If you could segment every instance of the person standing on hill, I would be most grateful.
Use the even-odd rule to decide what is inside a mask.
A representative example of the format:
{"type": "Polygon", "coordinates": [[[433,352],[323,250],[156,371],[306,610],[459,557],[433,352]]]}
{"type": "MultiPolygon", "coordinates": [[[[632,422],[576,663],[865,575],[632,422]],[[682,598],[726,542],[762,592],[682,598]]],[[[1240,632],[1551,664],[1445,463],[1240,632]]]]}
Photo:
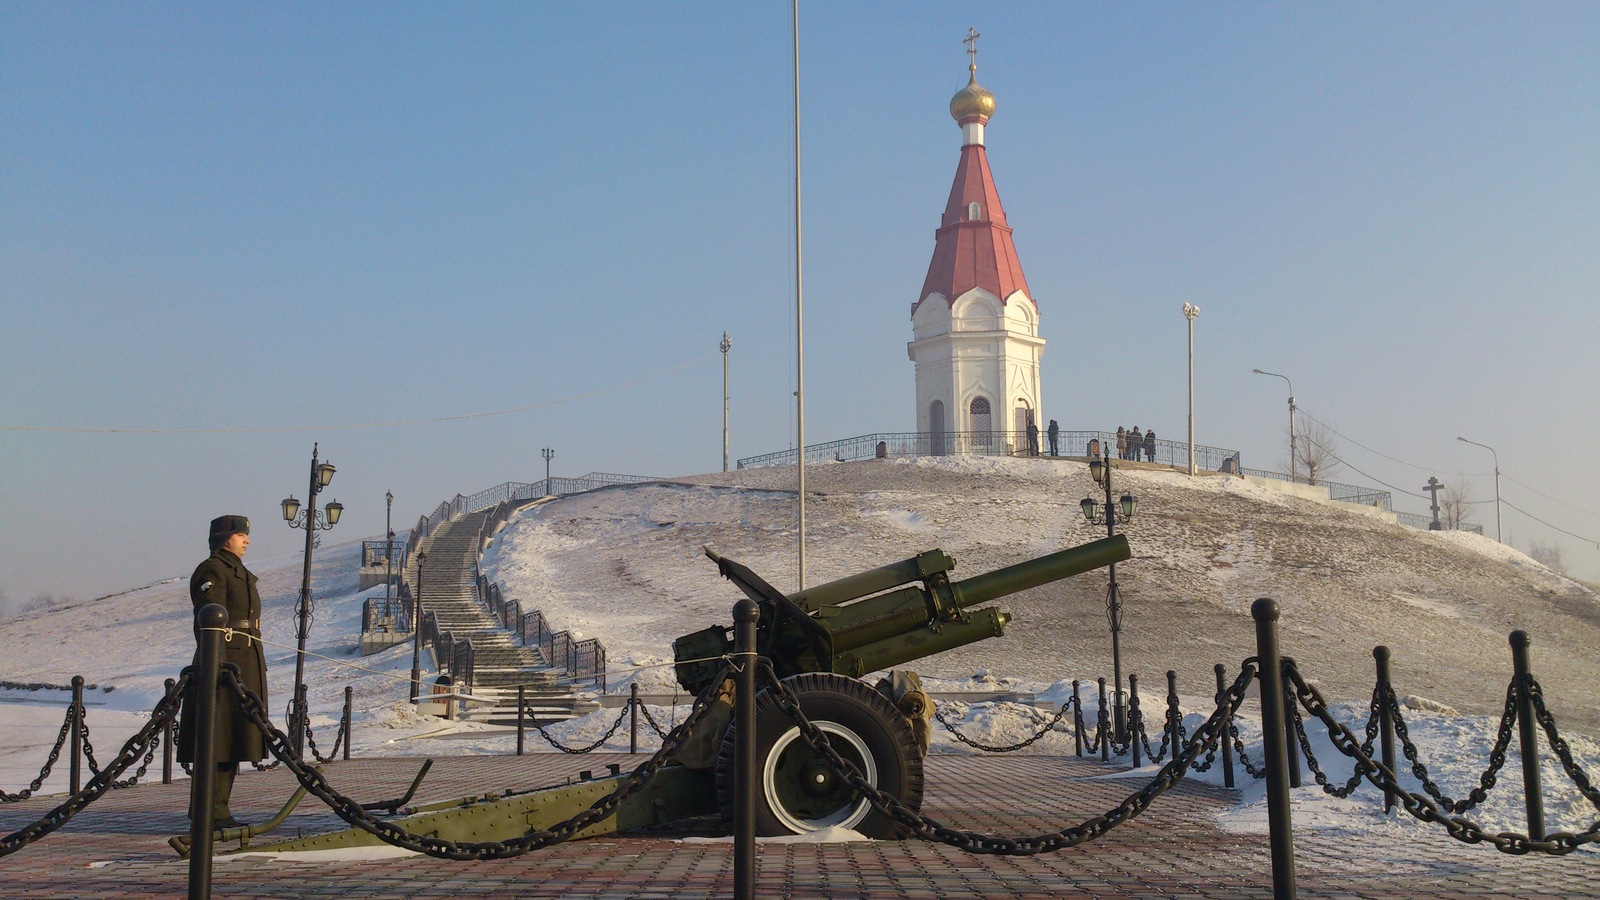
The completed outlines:
{"type": "Polygon", "coordinates": [[[1139,426],[1135,426],[1129,434],[1128,441],[1128,452],[1125,458],[1133,461],[1137,461],[1143,444],[1143,436],[1139,426]]]}
{"type": "Polygon", "coordinates": [[[1039,456],[1039,429],[1034,419],[1029,415],[1026,426],[1026,431],[1028,455],[1035,457],[1039,456]]]}
{"type": "Polygon", "coordinates": [[[1057,420],[1051,419],[1049,422],[1047,432],[1049,447],[1049,455],[1053,457],[1059,456],[1059,437],[1060,429],[1057,420]]]}
{"type": "Polygon", "coordinates": [[[1144,448],[1147,462],[1155,463],[1156,437],[1152,428],[1145,433],[1144,442],[1144,448]]]}
{"type": "Polygon", "coordinates": [[[1118,459],[1126,459],[1127,443],[1127,434],[1123,426],[1119,425],[1116,432],[1116,447],[1118,459]]]}
{"type": "MultiPolygon", "coordinates": [[[[261,603],[257,587],[257,577],[245,568],[241,559],[249,545],[249,521],[245,516],[227,515],[211,520],[209,539],[211,555],[197,566],[190,580],[190,595],[196,617],[205,605],[215,603],[227,609],[229,634],[224,638],[222,663],[237,666],[241,685],[258,696],[263,710],[268,708],[265,658],[261,638],[261,603]]],[[[213,815],[216,828],[238,828],[244,825],[230,813],[229,802],[239,762],[260,760],[266,756],[265,736],[247,719],[241,705],[230,691],[218,690],[215,732],[217,766],[213,815]]],[[[176,748],[178,761],[192,763],[197,755],[194,711],[186,699],[183,708],[176,748]]],[[[191,819],[198,812],[191,808],[191,819]]]]}

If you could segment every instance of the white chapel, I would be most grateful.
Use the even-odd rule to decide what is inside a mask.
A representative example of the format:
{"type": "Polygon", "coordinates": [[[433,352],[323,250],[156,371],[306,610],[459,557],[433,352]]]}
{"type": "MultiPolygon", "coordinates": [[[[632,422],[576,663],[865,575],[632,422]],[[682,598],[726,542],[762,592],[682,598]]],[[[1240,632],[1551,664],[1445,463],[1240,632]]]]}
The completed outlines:
{"type": "Polygon", "coordinates": [[[950,100],[949,111],[961,128],[962,146],[954,181],[936,235],[935,249],[918,299],[912,306],[913,339],[907,349],[915,369],[918,432],[930,434],[932,454],[993,453],[1026,446],[1025,432],[1030,419],[1043,431],[1046,421],[1040,418],[1040,358],[1046,341],[1038,336],[1038,310],[1028,288],[986,156],[985,127],[995,111],[995,98],[976,81],[975,49],[970,49],[969,83],[950,100]]]}

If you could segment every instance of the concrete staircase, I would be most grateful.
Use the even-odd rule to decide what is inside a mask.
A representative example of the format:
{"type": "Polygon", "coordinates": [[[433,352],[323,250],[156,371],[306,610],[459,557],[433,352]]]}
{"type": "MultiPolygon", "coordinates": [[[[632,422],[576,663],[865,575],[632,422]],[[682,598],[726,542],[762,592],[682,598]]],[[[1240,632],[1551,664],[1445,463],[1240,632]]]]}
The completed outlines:
{"type": "Polygon", "coordinates": [[[470,638],[474,649],[474,696],[495,701],[493,705],[470,704],[465,717],[500,724],[515,724],[517,687],[523,687],[530,712],[543,721],[568,719],[600,708],[598,703],[579,696],[575,690],[561,681],[565,673],[550,666],[538,647],[519,646],[517,637],[502,627],[477,596],[475,581],[479,534],[485,519],[492,513],[491,509],[462,515],[439,526],[432,535],[423,539],[407,564],[406,579],[415,591],[419,565],[425,566],[421,573],[423,610],[435,614],[441,631],[449,631],[455,639],[470,638]]]}

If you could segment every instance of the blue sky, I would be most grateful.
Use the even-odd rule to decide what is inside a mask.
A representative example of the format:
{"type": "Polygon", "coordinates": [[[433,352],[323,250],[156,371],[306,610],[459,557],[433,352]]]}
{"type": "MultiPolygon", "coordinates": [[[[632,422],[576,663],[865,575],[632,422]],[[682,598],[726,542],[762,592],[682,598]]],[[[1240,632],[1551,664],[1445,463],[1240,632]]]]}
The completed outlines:
{"type": "MultiPolygon", "coordinates": [[[[790,12],[787,4],[82,4],[0,5],[0,457],[0,588],[13,602],[43,591],[86,597],[188,572],[204,552],[205,521],[227,511],[256,519],[254,557],[294,553],[297,535],[276,518],[279,499],[302,494],[312,441],[340,468],[329,493],[348,509],[332,540],[381,535],[387,489],[401,528],[453,494],[544,475],[540,447],[554,447],[553,471],[676,475],[720,468],[721,332],[732,335],[732,455],[743,457],[791,446],[794,309],[790,12]],[[381,428],[346,427],[529,407],[520,413],[381,428]]],[[[1342,433],[1340,481],[1419,489],[1429,476],[1471,475],[1479,500],[1493,499],[1490,456],[1456,435],[1496,446],[1505,500],[1560,529],[1600,540],[1596,336],[1600,331],[1600,7],[1590,4],[801,4],[807,439],[913,429],[909,309],[921,284],[960,145],[944,105],[966,81],[965,30],[980,30],[979,80],[999,98],[986,143],[1045,336],[1043,412],[1070,430],[1139,425],[1180,439],[1186,414],[1184,302],[1196,303],[1197,441],[1243,451],[1246,466],[1273,468],[1284,457],[1285,385],[1251,368],[1289,374],[1302,408],[1342,433]]],[[[1576,575],[1600,579],[1600,550],[1505,508],[1508,540],[1558,542],[1576,575]]],[[[1425,500],[1397,495],[1397,507],[1423,513],[1425,500]]],[[[1492,505],[1474,516],[1494,534],[1492,505]]]]}

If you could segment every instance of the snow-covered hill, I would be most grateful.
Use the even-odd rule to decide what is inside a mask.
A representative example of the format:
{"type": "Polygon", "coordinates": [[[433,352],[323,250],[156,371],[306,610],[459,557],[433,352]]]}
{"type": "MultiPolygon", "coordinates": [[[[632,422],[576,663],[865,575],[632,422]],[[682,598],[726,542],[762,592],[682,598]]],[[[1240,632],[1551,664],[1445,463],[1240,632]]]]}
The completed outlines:
{"type": "MultiPolygon", "coordinates": [[[[1553,710],[1590,776],[1600,773],[1600,746],[1582,734],[1600,734],[1600,602],[1593,592],[1490,540],[1469,534],[1417,532],[1231,479],[1118,470],[1116,486],[1139,496],[1139,512],[1127,528],[1135,558],[1117,567],[1125,598],[1124,667],[1143,678],[1147,700],[1157,700],[1167,668],[1175,668],[1191,726],[1212,706],[1213,664],[1237,665],[1254,651],[1250,601],[1268,595],[1282,602],[1284,646],[1357,728],[1364,724],[1374,643],[1392,647],[1397,690],[1447,704],[1460,714],[1412,712],[1409,723],[1436,777],[1459,796],[1471,788],[1485,764],[1510,671],[1506,633],[1520,627],[1533,635],[1533,663],[1553,710]]],[[[636,678],[647,691],[672,691],[671,675],[667,663],[673,637],[727,620],[739,592],[720,578],[700,548],[705,545],[751,566],[781,588],[794,585],[795,569],[792,469],[711,474],[571,496],[525,511],[495,537],[486,565],[509,593],[544,611],[554,623],[605,643],[614,691],[636,678]]],[[[1104,535],[1083,521],[1077,504],[1091,486],[1085,465],[1066,461],[948,458],[821,465],[808,470],[808,583],[815,584],[940,546],[954,556],[964,578],[1104,535]]],[[[81,672],[91,683],[89,721],[102,760],[130,733],[194,652],[186,572],[173,579],[104,598],[0,621],[0,682],[64,684],[81,672]]],[[[312,574],[317,604],[306,666],[314,726],[330,745],[347,683],[354,688],[356,754],[505,753],[515,745],[503,729],[417,717],[405,701],[409,646],[362,659],[356,652],[362,600],[383,590],[356,593],[359,541],[319,549],[312,574]]],[[[1016,616],[1004,636],[924,661],[915,667],[945,689],[1008,687],[1062,701],[1074,677],[1088,682],[1111,671],[1103,570],[1001,601],[1016,616]]],[[[36,775],[60,727],[65,691],[0,689],[0,788],[15,792],[36,775]]],[[[295,556],[246,560],[261,579],[272,705],[280,722],[294,673],[293,620],[302,562],[295,556]]],[[[1296,793],[1296,824],[1407,834],[1423,827],[1374,812],[1382,804],[1327,799],[1312,785],[1296,793]]],[[[1020,705],[952,705],[946,711],[974,739],[1005,744],[1033,733],[1041,718],[1020,705]]],[[[1596,813],[1546,758],[1545,800],[1552,827],[1585,828],[1596,813]]],[[[1495,829],[1522,830],[1515,776],[1504,779],[1480,819],[1495,829]]],[[[1242,804],[1223,818],[1230,829],[1264,829],[1260,786],[1246,786],[1242,804]]],[[[616,718],[613,709],[553,729],[573,744],[596,739],[616,718]]],[[[1324,739],[1317,739],[1329,776],[1341,781],[1349,774],[1324,739]]],[[[1071,753],[1070,737],[1045,738],[1028,752],[1071,753]]],[[[936,727],[934,752],[969,752],[936,727]]],[[[1252,743],[1259,733],[1249,704],[1240,728],[1252,743]]],[[[43,790],[65,789],[64,763],[43,790]]],[[[626,749],[625,729],[607,747],[626,749]]]]}

